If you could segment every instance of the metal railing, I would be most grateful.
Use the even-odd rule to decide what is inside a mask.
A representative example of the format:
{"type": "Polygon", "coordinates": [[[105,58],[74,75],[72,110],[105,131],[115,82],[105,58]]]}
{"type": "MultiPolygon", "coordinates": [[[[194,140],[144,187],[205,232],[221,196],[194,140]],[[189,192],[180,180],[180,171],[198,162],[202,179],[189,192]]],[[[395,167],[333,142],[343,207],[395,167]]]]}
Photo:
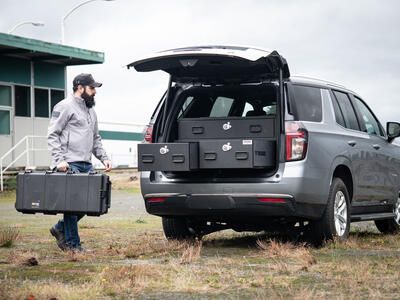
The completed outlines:
{"type": "Polygon", "coordinates": [[[33,147],[33,141],[40,139],[47,139],[47,136],[26,136],[23,138],[9,150],[0,158],[0,190],[3,191],[4,189],[4,173],[15,163],[22,157],[26,154],[26,167],[30,166],[31,159],[30,157],[30,153],[36,151],[48,151],[48,148],[37,148],[33,147]],[[13,154],[20,146],[25,147],[23,151],[14,159],[3,169],[4,160],[9,156],[13,154]]]}

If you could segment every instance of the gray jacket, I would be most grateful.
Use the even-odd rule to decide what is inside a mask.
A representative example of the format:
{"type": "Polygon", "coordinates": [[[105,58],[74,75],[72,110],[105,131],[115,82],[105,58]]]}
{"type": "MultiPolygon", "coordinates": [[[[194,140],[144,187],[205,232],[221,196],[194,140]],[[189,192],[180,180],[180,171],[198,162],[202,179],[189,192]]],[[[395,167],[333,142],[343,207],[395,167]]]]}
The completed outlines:
{"type": "Polygon", "coordinates": [[[48,146],[52,156],[53,167],[57,165],[62,161],[71,162],[83,161],[90,162],[92,153],[101,161],[108,160],[106,153],[102,145],[101,138],[98,131],[98,127],[97,116],[94,110],[87,108],[82,98],[71,95],[57,104],[54,108],[48,129],[48,146]]]}

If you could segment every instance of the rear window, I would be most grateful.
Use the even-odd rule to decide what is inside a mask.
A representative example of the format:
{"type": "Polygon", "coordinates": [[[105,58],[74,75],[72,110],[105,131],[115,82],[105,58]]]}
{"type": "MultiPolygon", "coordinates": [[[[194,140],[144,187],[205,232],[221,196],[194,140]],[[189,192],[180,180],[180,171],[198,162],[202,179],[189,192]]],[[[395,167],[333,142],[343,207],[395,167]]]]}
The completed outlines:
{"type": "Polygon", "coordinates": [[[274,86],[263,87],[257,86],[236,86],[234,87],[197,87],[187,91],[181,95],[180,103],[182,103],[179,111],[178,118],[215,118],[238,117],[247,117],[270,116],[276,115],[276,94],[274,86]]]}
{"type": "Polygon", "coordinates": [[[321,89],[312,87],[297,85],[293,85],[294,97],[294,103],[292,102],[294,110],[293,112],[297,120],[305,121],[320,122],[322,121],[322,108],[321,89]]]}

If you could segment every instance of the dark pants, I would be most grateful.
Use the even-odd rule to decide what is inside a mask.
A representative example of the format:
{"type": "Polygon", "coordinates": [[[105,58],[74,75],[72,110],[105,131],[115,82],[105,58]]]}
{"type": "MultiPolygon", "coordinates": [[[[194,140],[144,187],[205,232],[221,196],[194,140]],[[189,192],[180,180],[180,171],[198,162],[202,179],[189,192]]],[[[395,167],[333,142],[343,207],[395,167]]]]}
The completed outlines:
{"type": "MultiPolygon", "coordinates": [[[[79,220],[83,218],[84,214],[80,215],[74,215],[65,213],[63,220],[59,220],[55,226],[57,230],[63,232],[65,237],[66,244],[68,248],[75,248],[80,247],[81,243],[80,244],[80,239],[78,231],[78,224],[79,220]]],[[[93,168],[92,163],[82,162],[73,162],[69,163],[70,171],[77,173],[89,173],[93,168]]]]}

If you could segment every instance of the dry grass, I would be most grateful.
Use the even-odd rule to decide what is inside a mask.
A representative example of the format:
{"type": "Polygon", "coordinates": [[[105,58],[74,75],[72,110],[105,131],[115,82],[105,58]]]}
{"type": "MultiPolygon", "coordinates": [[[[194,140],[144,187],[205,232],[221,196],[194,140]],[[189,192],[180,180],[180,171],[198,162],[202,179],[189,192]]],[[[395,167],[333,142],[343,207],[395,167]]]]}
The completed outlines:
{"type": "Polygon", "coordinates": [[[262,250],[263,254],[271,258],[279,259],[282,267],[285,269],[285,264],[289,261],[293,261],[302,264],[302,270],[308,270],[309,267],[317,263],[315,256],[311,252],[309,247],[307,247],[303,244],[299,245],[295,245],[291,243],[287,242],[283,242],[272,240],[271,239],[267,241],[257,240],[256,245],[262,250]]]}
{"type": "Polygon", "coordinates": [[[51,280],[40,281],[32,280],[26,280],[22,282],[20,286],[15,286],[11,280],[2,282],[2,289],[0,286],[0,295],[1,299],[41,299],[67,299],[71,300],[92,299],[97,299],[102,298],[102,287],[97,284],[87,283],[76,285],[62,283],[51,280]]]}
{"type": "Polygon", "coordinates": [[[121,201],[115,201],[113,209],[106,216],[99,218],[85,218],[80,231],[85,246],[94,252],[75,253],[59,251],[48,229],[54,223],[56,216],[29,216],[16,213],[12,201],[0,201],[0,225],[19,224],[14,226],[22,233],[12,248],[0,248],[0,299],[26,299],[30,294],[37,299],[120,299],[145,298],[150,299],[167,298],[268,299],[345,299],[398,298],[400,291],[398,281],[400,277],[400,236],[386,236],[378,233],[372,223],[351,234],[347,242],[331,242],[319,248],[307,247],[301,244],[288,243],[286,238],[275,235],[239,234],[232,231],[224,231],[208,235],[201,241],[192,242],[166,241],[158,218],[146,216],[140,206],[142,199],[129,192],[114,191],[114,195],[120,193],[121,201]],[[39,266],[30,266],[32,256],[38,261],[39,266]],[[136,197],[133,205],[129,197],[136,197]]]}
{"type": "Polygon", "coordinates": [[[188,243],[179,241],[171,240],[166,240],[157,236],[151,235],[143,235],[140,241],[129,244],[123,252],[126,258],[139,258],[144,256],[155,255],[157,256],[170,255],[180,250],[184,250],[188,245],[188,243]]]}
{"type": "Polygon", "coordinates": [[[8,263],[13,264],[17,266],[35,266],[39,264],[40,260],[38,253],[37,253],[30,251],[12,251],[8,256],[7,261],[8,263]]]}
{"type": "Polygon", "coordinates": [[[188,243],[185,247],[182,253],[182,255],[180,261],[181,264],[189,264],[194,262],[198,260],[200,257],[201,252],[202,248],[202,242],[200,241],[196,241],[192,243],[188,243]]]}
{"type": "Polygon", "coordinates": [[[14,244],[18,237],[20,233],[19,229],[15,227],[0,227],[0,247],[10,247],[14,244]]]}
{"type": "Polygon", "coordinates": [[[135,265],[119,267],[106,267],[100,274],[100,285],[108,294],[112,295],[135,294],[140,293],[144,289],[153,283],[155,286],[160,281],[164,274],[161,270],[162,269],[153,265],[145,264],[141,265],[135,265]]]}

